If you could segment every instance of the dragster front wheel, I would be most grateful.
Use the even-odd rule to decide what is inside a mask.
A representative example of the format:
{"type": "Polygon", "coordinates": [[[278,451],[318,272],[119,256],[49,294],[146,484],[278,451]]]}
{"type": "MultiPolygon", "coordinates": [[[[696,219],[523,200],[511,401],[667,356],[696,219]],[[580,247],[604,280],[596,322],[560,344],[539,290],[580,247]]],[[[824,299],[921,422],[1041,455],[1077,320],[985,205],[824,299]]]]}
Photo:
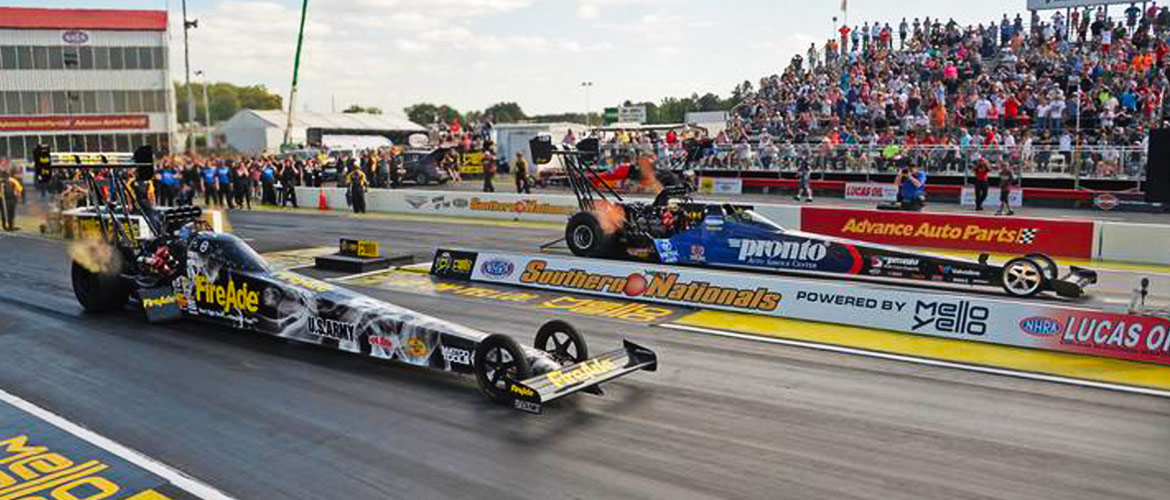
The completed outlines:
{"type": "Polygon", "coordinates": [[[579,212],[571,217],[566,227],[565,239],[569,248],[574,255],[582,257],[605,257],[612,251],[615,239],[613,234],[606,233],[602,228],[600,222],[593,213],[585,212],[579,212]]]}
{"type": "Polygon", "coordinates": [[[557,361],[563,365],[570,365],[585,361],[589,356],[588,349],[583,336],[570,324],[562,320],[552,320],[541,326],[535,338],[534,347],[539,350],[548,353],[557,361]]]}
{"type": "Polygon", "coordinates": [[[85,267],[77,261],[73,261],[71,273],[73,289],[78,301],[87,312],[96,313],[110,312],[124,307],[128,301],[130,292],[129,287],[120,278],[117,273],[105,270],[96,272],[85,267]]]}
{"type": "Polygon", "coordinates": [[[477,382],[486,396],[493,401],[506,404],[512,400],[511,391],[512,384],[530,377],[531,369],[528,361],[520,347],[513,338],[500,334],[493,334],[484,339],[476,348],[474,360],[477,382]]]}
{"type": "Polygon", "coordinates": [[[1003,289],[1010,295],[1018,297],[1030,297],[1045,289],[1047,282],[1045,271],[1040,263],[1028,258],[1015,258],[1003,266],[1000,278],[1003,289]]]}

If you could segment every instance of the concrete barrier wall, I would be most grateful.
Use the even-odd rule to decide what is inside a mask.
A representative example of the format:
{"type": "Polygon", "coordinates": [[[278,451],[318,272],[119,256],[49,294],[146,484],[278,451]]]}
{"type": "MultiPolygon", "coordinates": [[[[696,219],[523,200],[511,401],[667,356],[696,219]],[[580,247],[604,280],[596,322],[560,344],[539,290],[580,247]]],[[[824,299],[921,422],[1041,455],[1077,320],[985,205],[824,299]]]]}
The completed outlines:
{"type": "Polygon", "coordinates": [[[1099,240],[1097,246],[1097,258],[1105,260],[1141,263],[1170,265],[1170,225],[1143,224],[1102,221],[1097,222],[1099,229],[1099,240]]]}
{"type": "MultiPolygon", "coordinates": [[[[1160,225],[1057,219],[981,217],[968,214],[924,214],[772,204],[754,204],[756,211],[784,227],[862,240],[899,245],[937,247],[976,251],[986,251],[1018,254],[1040,252],[1054,255],[1149,264],[1170,265],[1170,225],[1160,225]],[[826,214],[847,220],[863,216],[874,218],[883,228],[892,224],[908,224],[920,229],[926,226],[964,225],[957,238],[934,238],[919,236],[894,239],[861,231],[840,231],[836,219],[825,222],[826,214]]],[[[521,194],[422,190],[377,190],[367,192],[367,211],[372,212],[423,214],[563,223],[577,208],[575,196],[559,194],[521,194]]],[[[327,206],[333,211],[351,211],[345,200],[345,189],[297,187],[298,198],[302,206],[317,207],[320,193],[325,195],[327,206]]],[[[645,197],[630,200],[649,202],[645,197]]]]}

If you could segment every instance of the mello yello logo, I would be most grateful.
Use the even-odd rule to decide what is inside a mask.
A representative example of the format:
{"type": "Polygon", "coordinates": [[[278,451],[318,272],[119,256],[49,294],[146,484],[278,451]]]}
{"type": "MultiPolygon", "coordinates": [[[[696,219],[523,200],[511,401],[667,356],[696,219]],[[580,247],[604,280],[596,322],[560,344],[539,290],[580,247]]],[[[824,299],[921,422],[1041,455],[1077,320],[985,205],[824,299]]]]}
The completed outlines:
{"type": "Polygon", "coordinates": [[[258,311],[259,293],[249,290],[246,282],[237,289],[233,280],[229,279],[226,287],[215,284],[202,275],[195,278],[195,286],[196,290],[195,297],[196,302],[215,305],[221,307],[225,313],[235,310],[247,311],[254,313],[258,311]]]}

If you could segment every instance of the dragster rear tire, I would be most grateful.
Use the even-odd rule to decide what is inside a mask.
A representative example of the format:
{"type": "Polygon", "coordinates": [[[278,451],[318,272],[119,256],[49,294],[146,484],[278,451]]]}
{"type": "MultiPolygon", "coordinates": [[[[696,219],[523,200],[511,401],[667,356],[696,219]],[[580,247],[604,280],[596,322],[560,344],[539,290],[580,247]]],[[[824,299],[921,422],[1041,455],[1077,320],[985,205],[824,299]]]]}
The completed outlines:
{"type": "Polygon", "coordinates": [[[128,285],[120,278],[116,272],[94,272],[77,262],[73,260],[71,272],[73,291],[78,301],[87,312],[94,313],[104,313],[113,311],[123,308],[129,300],[130,290],[128,285]]]}
{"type": "Polygon", "coordinates": [[[510,403],[513,399],[511,391],[512,383],[521,381],[530,377],[531,371],[529,362],[523,351],[513,338],[500,334],[493,334],[484,339],[476,348],[474,355],[475,376],[482,392],[492,401],[503,404],[510,403]],[[505,353],[509,360],[501,362],[505,353]]]}
{"type": "Polygon", "coordinates": [[[566,226],[565,239],[567,245],[573,254],[580,257],[606,257],[613,253],[616,240],[615,235],[605,233],[598,219],[592,212],[578,212],[572,216],[566,226]]]}
{"type": "Polygon", "coordinates": [[[548,353],[555,359],[565,365],[579,363],[588,359],[589,353],[584,337],[568,322],[561,320],[552,320],[541,326],[535,338],[534,347],[538,350],[548,353]]]}
{"type": "Polygon", "coordinates": [[[1044,268],[1046,279],[1050,281],[1058,279],[1059,275],[1059,268],[1056,262],[1047,255],[1039,253],[1034,253],[1025,255],[1025,258],[1035,261],[1044,268]]]}

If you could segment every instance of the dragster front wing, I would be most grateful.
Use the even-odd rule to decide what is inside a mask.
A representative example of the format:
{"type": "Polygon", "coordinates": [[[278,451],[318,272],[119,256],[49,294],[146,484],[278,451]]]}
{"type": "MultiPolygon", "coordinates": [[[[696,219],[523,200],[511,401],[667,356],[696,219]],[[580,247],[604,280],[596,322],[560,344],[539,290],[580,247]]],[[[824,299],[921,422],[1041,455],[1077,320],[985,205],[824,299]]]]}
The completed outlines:
{"type": "Polygon", "coordinates": [[[657,367],[657,357],[655,352],[623,339],[623,348],[609,352],[593,358],[518,382],[513,382],[509,390],[513,398],[513,407],[518,410],[535,414],[541,414],[543,404],[573,393],[584,390],[588,392],[601,393],[595,386],[638,370],[655,371],[657,367]]]}

